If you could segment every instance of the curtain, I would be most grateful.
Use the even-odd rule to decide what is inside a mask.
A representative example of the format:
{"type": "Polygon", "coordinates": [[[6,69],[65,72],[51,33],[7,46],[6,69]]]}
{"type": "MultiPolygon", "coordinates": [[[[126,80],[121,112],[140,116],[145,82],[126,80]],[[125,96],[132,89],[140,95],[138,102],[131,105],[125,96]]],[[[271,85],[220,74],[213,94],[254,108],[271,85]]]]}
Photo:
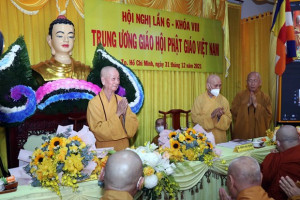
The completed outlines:
{"type": "Polygon", "coordinates": [[[246,85],[246,81],[248,73],[252,71],[256,71],[260,73],[262,80],[262,92],[269,93],[268,85],[269,81],[269,57],[270,31],[272,16],[273,15],[269,12],[261,15],[245,19],[242,20],[241,25],[242,52],[241,73],[241,81],[242,87],[246,85]]]}

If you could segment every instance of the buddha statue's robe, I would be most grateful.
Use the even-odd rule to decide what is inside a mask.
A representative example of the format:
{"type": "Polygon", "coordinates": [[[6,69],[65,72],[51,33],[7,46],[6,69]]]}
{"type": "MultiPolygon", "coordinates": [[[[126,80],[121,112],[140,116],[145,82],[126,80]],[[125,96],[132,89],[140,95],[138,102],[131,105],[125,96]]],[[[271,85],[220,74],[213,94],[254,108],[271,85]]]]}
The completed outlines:
{"type": "Polygon", "coordinates": [[[53,56],[50,60],[47,60],[36,65],[31,66],[31,67],[33,71],[33,75],[37,81],[38,85],[42,85],[46,82],[51,81],[67,78],[70,78],[82,80],[87,80],[87,78],[91,70],[89,66],[85,65],[78,61],[75,61],[72,57],[71,60],[71,64],[63,64],[57,61],[56,61],[53,56]]]}
{"type": "Polygon", "coordinates": [[[232,139],[249,139],[253,138],[262,137],[266,135],[266,131],[269,127],[272,117],[272,109],[271,104],[270,97],[259,90],[255,93],[257,104],[256,109],[253,105],[247,106],[250,97],[250,93],[247,89],[238,93],[232,102],[232,106],[231,110],[234,124],[233,128],[232,139]]]}
{"type": "Polygon", "coordinates": [[[132,138],[135,134],[137,130],[138,126],[138,121],[136,116],[131,110],[128,105],[125,118],[120,117],[116,114],[118,102],[123,98],[115,94],[111,96],[110,100],[108,100],[103,90],[99,94],[89,101],[87,112],[87,119],[89,126],[90,130],[94,133],[96,140],[96,148],[114,147],[115,150],[122,150],[129,147],[129,138],[132,138]]]}
{"type": "Polygon", "coordinates": [[[231,122],[231,116],[229,104],[226,98],[220,94],[216,97],[215,96],[211,97],[205,92],[196,98],[195,102],[191,111],[191,115],[193,123],[201,125],[207,132],[212,132],[215,138],[215,142],[218,143],[227,142],[226,131],[229,127],[231,122]],[[211,114],[215,109],[223,106],[225,114],[223,114],[220,118],[220,119],[215,118],[211,118],[211,114]]]}

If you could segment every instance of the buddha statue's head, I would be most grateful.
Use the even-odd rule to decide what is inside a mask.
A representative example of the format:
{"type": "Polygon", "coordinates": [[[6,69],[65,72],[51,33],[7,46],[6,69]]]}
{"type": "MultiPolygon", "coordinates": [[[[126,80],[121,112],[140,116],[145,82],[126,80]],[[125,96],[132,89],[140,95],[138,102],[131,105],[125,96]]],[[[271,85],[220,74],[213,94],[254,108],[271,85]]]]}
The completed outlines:
{"type": "Polygon", "coordinates": [[[49,28],[49,32],[47,37],[47,41],[51,49],[51,52],[53,56],[58,57],[70,57],[71,54],[72,56],[72,51],[74,44],[75,37],[75,33],[74,24],[64,16],[60,15],[50,24],[49,28]]]}

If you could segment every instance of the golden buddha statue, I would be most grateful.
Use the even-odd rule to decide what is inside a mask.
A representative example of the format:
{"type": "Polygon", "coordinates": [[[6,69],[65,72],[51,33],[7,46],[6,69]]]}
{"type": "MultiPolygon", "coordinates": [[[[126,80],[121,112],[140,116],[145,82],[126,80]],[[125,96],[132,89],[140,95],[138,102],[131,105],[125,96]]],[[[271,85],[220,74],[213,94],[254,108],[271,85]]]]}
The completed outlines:
{"type": "Polygon", "coordinates": [[[64,16],[58,16],[58,18],[51,23],[49,29],[49,33],[47,37],[47,41],[51,49],[52,57],[50,60],[47,60],[31,67],[33,71],[33,75],[36,79],[39,85],[41,85],[48,81],[51,81],[65,78],[69,78],[86,80],[91,70],[89,66],[83,64],[78,61],[76,61],[71,57],[74,44],[75,37],[74,24],[64,16]]]}

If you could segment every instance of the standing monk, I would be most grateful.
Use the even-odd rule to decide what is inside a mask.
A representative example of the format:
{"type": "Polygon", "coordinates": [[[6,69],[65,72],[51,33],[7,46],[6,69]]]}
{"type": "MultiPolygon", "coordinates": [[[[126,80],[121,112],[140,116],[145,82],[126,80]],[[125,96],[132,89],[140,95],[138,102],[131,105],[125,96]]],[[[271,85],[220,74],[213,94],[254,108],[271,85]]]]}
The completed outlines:
{"type": "Polygon", "coordinates": [[[191,113],[193,123],[201,125],[207,132],[212,132],[215,138],[216,143],[226,142],[227,138],[226,137],[226,131],[229,127],[231,122],[231,115],[230,111],[229,104],[226,98],[220,94],[220,90],[222,85],[221,80],[218,75],[210,75],[207,79],[206,87],[207,91],[196,98],[191,113]]]}
{"type": "Polygon", "coordinates": [[[265,132],[269,127],[271,120],[272,116],[271,105],[270,97],[264,93],[260,90],[261,84],[261,80],[260,76],[258,72],[252,72],[248,74],[247,81],[247,89],[238,93],[232,102],[232,106],[231,110],[234,122],[234,127],[232,135],[232,139],[247,139],[260,137],[265,136],[265,132]]]}
{"type": "Polygon", "coordinates": [[[90,129],[94,134],[96,138],[96,148],[114,147],[115,150],[122,150],[129,147],[129,138],[132,138],[135,134],[137,130],[138,126],[138,121],[136,115],[133,113],[128,105],[127,99],[122,97],[115,94],[115,92],[118,88],[120,83],[119,73],[116,68],[110,66],[106,66],[101,71],[101,80],[103,87],[100,93],[91,100],[88,105],[87,115],[87,119],[90,129]]]}

